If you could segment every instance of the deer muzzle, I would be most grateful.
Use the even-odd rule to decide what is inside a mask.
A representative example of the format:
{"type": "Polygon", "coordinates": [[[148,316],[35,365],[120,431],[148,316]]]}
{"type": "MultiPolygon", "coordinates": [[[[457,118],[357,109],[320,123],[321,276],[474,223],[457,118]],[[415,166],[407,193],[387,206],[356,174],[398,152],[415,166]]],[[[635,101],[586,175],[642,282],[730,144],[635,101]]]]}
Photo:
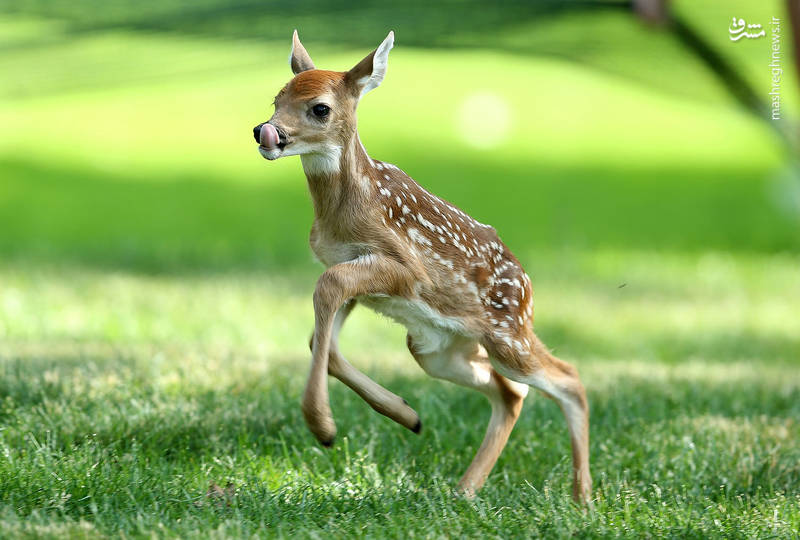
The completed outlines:
{"type": "Polygon", "coordinates": [[[277,149],[280,143],[280,137],[276,128],[271,123],[264,123],[254,128],[254,135],[258,144],[268,150],[273,150],[277,149]]]}

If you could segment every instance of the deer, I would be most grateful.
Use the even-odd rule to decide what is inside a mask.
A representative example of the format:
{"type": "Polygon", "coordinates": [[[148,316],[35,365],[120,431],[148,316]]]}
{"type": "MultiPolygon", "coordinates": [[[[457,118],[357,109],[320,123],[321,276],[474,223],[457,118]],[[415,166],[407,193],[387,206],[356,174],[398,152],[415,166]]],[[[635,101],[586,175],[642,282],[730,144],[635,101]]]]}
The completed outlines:
{"type": "Polygon", "coordinates": [[[421,429],[421,418],[408,402],[372,380],[344,359],[337,342],[341,328],[357,303],[399,322],[407,331],[406,346],[415,360],[428,375],[479,391],[487,397],[492,411],[483,441],[455,491],[471,499],[484,484],[506,444],[531,386],[556,402],[566,419],[572,450],[573,500],[591,505],[592,481],[589,466],[589,409],[585,390],[575,367],[553,355],[533,332],[533,294],[531,281],[516,258],[489,225],[478,222],[462,210],[426,190],[397,166],[370,157],[358,136],[356,112],[360,100],[384,81],[390,49],[394,46],[394,31],[373,51],[346,72],[317,69],[295,30],[289,62],[294,76],[275,96],[273,116],[253,129],[259,152],[267,161],[299,154],[313,205],[314,218],[310,233],[310,248],[325,268],[313,291],[314,327],[310,342],[311,366],[302,399],[301,411],[309,429],[323,446],[332,446],[337,431],[329,402],[328,375],[335,377],[362,397],[373,409],[418,434],[421,429]]]}

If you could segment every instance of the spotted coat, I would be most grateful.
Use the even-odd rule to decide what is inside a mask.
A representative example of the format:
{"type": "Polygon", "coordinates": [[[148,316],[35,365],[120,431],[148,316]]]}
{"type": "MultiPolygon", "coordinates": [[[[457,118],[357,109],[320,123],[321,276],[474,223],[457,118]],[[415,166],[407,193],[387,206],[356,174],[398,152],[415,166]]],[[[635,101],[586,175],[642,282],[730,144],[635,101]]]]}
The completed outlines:
{"type": "Polygon", "coordinates": [[[430,280],[416,291],[424,301],[432,305],[443,315],[459,317],[465,321],[465,332],[488,338],[490,348],[509,348],[518,353],[526,352],[532,344],[530,333],[533,316],[533,300],[530,280],[517,259],[499,238],[494,228],[479,222],[455,206],[424,189],[395,165],[369,158],[369,166],[365,168],[364,180],[371,188],[373,205],[380,208],[382,224],[422,263],[430,280]],[[469,318],[462,317],[466,313],[477,316],[469,318]]]}

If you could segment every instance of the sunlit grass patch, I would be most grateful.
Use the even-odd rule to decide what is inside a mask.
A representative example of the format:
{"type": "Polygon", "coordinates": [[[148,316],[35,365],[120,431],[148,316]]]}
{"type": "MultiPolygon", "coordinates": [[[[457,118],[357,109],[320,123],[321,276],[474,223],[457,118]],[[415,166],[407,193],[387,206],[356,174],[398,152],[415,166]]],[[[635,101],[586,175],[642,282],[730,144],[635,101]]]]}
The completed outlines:
{"type": "MultiPolygon", "coordinates": [[[[112,174],[128,174],[133,167],[141,179],[157,180],[159,176],[206,171],[248,184],[260,178],[283,183],[291,176],[289,166],[275,163],[267,174],[251,142],[251,127],[271,115],[271,99],[292,76],[285,61],[288,43],[248,41],[212,42],[206,39],[111,31],[98,34],[68,35],[59,41],[5,55],[0,63],[6,73],[0,92],[6,99],[0,109],[0,120],[6,128],[0,136],[0,152],[87,166],[112,174]],[[39,126],[46,125],[58,133],[58,144],[44,144],[39,126]]],[[[392,69],[381,89],[365,99],[359,110],[363,141],[379,158],[394,161],[403,156],[390,154],[398,142],[454,153],[476,152],[529,163],[574,162],[611,165],[684,163],[700,166],[745,163],[773,166],[779,155],[766,127],[728,104],[702,103],[683,97],[658,93],[631,81],[563,61],[482,50],[424,50],[399,46],[392,56],[392,69]],[[464,100],[474,93],[491,93],[508,113],[507,140],[499,147],[492,144],[476,149],[463,140],[464,100]],[[475,65],[482,66],[480,80],[473,78],[475,65]]],[[[315,53],[318,65],[345,71],[363,57],[364,51],[325,48],[315,53]]]]}

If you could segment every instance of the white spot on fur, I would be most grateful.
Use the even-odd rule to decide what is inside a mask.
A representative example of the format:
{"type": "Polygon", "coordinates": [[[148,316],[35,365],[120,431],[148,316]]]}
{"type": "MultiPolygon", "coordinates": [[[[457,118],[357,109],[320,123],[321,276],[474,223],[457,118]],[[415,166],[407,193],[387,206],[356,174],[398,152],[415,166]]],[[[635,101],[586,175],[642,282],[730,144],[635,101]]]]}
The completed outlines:
{"type": "Polygon", "coordinates": [[[432,242],[426,237],[417,229],[412,227],[407,230],[408,236],[415,242],[424,245],[428,246],[432,246],[432,242]]]}

